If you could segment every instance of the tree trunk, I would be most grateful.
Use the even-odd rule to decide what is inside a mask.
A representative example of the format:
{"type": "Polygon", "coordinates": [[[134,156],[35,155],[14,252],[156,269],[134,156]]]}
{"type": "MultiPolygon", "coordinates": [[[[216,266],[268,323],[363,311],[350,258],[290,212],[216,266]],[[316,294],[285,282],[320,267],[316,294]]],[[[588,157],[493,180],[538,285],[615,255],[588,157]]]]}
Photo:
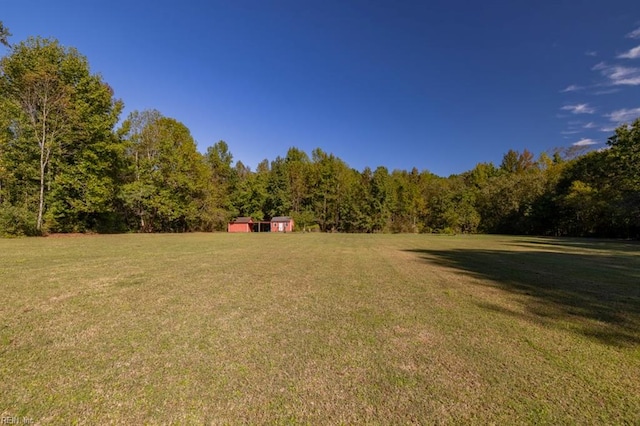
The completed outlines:
{"type": "Polygon", "coordinates": [[[44,204],[45,182],[45,176],[48,154],[45,159],[45,145],[44,147],[45,140],[42,141],[40,156],[40,184],[39,203],[38,212],[36,230],[41,233],[42,228],[43,216],[44,204]]]}
{"type": "Polygon", "coordinates": [[[37,225],[36,227],[39,232],[42,230],[42,224],[44,204],[44,172],[42,168],[41,167],[40,186],[39,204],[37,220],[37,225]]]}

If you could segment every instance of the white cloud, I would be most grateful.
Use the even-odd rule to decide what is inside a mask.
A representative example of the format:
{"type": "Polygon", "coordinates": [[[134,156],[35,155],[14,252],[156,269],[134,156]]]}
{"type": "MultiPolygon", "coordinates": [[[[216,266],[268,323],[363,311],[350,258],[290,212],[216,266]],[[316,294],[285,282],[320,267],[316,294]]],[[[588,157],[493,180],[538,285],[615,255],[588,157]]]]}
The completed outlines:
{"type": "Polygon", "coordinates": [[[640,28],[638,28],[633,31],[629,33],[628,33],[626,37],[629,38],[637,39],[640,38],[640,28]]]}
{"type": "Polygon", "coordinates": [[[561,90],[561,93],[569,92],[578,91],[583,89],[583,87],[576,85],[573,84],[568,86],[565,89],[561,90]]]}
{"type": "Polygon", "coordinates": [[[591,129],[597,127],[595,123],[591,122],[588,123],[583,126],[583,128],[587,129],[591,129]]]}
{"type": "Polygon", "coordinates": [[[631,49],[627,52],[619,55],[616,57],[620,58],[631,59],[635,59],[640,58],[640,45],[636,47],[631,49]]]}
{"type": "Polygon", "coordinates": [[[595,95],[604,95],[616,93],[620,91],[620,89],[618,88],[613,88],[609,89],[599,90],[595,92],[592,93],[595,95]]]}
{"type": "Polygon", "coordinates": [[[613,122],[617,123],[628,122],[640,117],[640,108],[635,108],[631,109],[623,109],[617,110],[605,115],[607,117],[613,122]]]}
{"type": "Polygon", "coordinates": [[[584,138],[572,144],[574,146],[588,146],[597,144],[599,143],[595,141],[592,139],[584,138]]]}
{"type": "Polygon", "coordinates": [[[585,54],[586,56],[590,56],[594,57],[598,55],[596,51],[586,51],[585,54]]]}
{"type": "Polygon", "coordinates": [[[614,127],[604,127],[599,130],[602,132],[610,133],[615,131],[617,129],[614,127]]]}
{"type": "Polygon", "coordinates": [[[564,135],[569,135],[576,134],[582,132],[579,130],[568,130],[564,131],[561,131],[561,134],[564,135]]]}
{"type": "Polygon", "coordinates": [[[574,114],[593,114],[595,111],[595,109],[591,107],[587,104],[577,104],[575,105],[567,105],[562,107],[561,110],[569,111],[574,114]]]}
{"type": "Polygon", "coordinates": [[[619,66],[615,65],[608,65],[604,62],[600,62],[592,68],[593,70],[600,71],[602,75],[608,78],[613,85],[640,85],[640,68],[619,66]]]}

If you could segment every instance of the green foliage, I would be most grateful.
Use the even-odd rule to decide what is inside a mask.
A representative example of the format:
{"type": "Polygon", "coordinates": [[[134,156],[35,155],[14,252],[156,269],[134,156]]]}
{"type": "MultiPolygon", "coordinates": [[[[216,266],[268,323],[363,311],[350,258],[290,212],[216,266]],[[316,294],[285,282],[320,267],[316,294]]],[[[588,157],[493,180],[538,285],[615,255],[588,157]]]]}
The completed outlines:
{"type": "Polygon", "coordinates": [[[265,219],[265,212],[268,194],[269,164],[267,160],[265,160],[259,164],[256,172],[252,173],[243,166],[236,165],[236,171],[238,178],[238,182],[231,196],[233,207],[238,216],[252,217],[256,220],[261,220],[265,219]]]}
{"type": "Polygon", "coordinates": [[[306,211],[292,213],[292,217],[294,221],[295,225],[295,231],[301,231],[305,232],[310,230],[314,226],[318,227],[314,223],[314,216],[313,212],[309,210],[304,210],[306,211]]]}
{"type": "Polygon", "coordinates": [[[310,208],[315,212],[316,222],[324,233],[328,231],[333,232],[343,230],[341,214],[345,211],[345,204],[348,198],[351,179],[351,169],[340,159],[317,148],[312,153],[312,162],[309,181],[311,189],[310,194],[310,208]]]}
{"type": "MultiPolygon", "coordinates": [[[[127,158],[130,165],[129,176],[122,189],[122,199],[128,215],[137,217],[137,229],[143,232],[173,232],[194,230],[211,225],[215,218],[208,216],[209,222],[203,223],[202,211],[207,207],[206,202],[207,186],[209,174],[202,156],[197,152],[195,143],[188,129],[181,123],[173,119],[164,117],[156,111],[133,112],[123,126],[127,131],[126,136],[128,143],[127,158]]],[[[207,213],[211,214],[211,207],[207,213]]]]}
{"type": "Polygon", "coordinates": [[[634,121],[632,125],[623,125],[616,129],[615,134],[608,140],[608,144],[611,149],[610,153],[617,167],[617,172],[627,180],[635,187],[640,186],[640,117],[634,121]]]}
{"type": "Polygon", "coordinates": [[[36,214],[36,229],[41,232],[46,228],[56,231],[87,230],[100,227],[105,215],[113,215],[115,194],[119,185],[117,181],[119,158],[122,152],[112,131],[122,108],[122,103],[113,99],[113,91],[96,75],[91,75],[86,59],[74,49],[61,46],[55,39],[30,38],[13,47],[11,53],[0,61],[0,100],[3,112],[1,120],[3,124],[0,179],[4,182],[3,197],[15,205],[25,205],[36,214]],[[45,217],[50,221],[43,224],[45,217]]]}
{"type": "Polygon", "coordinates": [[[12,205],[7,202],[0,204],[0,236],[4,237],[11,236],[31,236],[38,235],[35,218],[27,208],[12,205]]]}
{"type": "MultiPolygon", "coordinates": [[[[444,178],[416,169],[390,171],[383,166],[354,171],[341,159],[318,148],[309,154],[292,146],[283,157],[262,161],[254,172],[235,160],[227,143],[220,140],[200,155],[187,126],[154,110],[133,111],[118,130],[114,130],[124,105],[99,75],[91,74],[87,59],[72,48],[62,47],[55,39],[31,38],[12,47],[8,55],[0,59],[0,234],[27,235],[50,232],[171,232],[224,230],[229,220],[236,216],[249,216],[258,221],[285,215],[293,216],[298,230],[318,229],[324,232],[472,233],[476,232],[640,238],[640,119],[618,128],[608,143],[608,149],[592,153],[579,146],[539,156],[536,161],[532,152],[508,150],[499,166],[481,162],[469,172],[444,178]]],[[[0,43],[7,45],[8,30],[0,23],[0,43]]]]}
{"type": "Polygon", "coordinates": [[[508,173],[522,173],[535,167],[534,157],[532,153],[525,149],[522,153],[513,150],[509,150],[504,156],[500,168],[501,171],[508,173]]]}
{"type": "Polygon", "coordinates": [[[267,217],[281,216],[289,214],[292,210],[291,197],[290,198],[291,191],[290,182],[288,177],[287,168],[285,161],[282,157],[277,157],[271,164],[271,169],[268,177],[267,184],[268,192],[264,211],[267,217]]]}
{"type": "Polygon", "coordinates": [[[223,141],[219,141],[211,147],[209,147],[204,157],[205,163],[207,167],[207,176],[205,200],[202,212],[203,225],[201,229],[210,230],[224,230],[229,220],[231,219],[233,210],[232,198],[232,194],[239,183],[239,170],[232,167],[233,157],[229,150],[227,143],[223,141]]]}
{"type": "Polygon", "coordinates": [[[640,238],[640,120],[636,120],[632,125],[622,125],[608,141],[609,149],[585,154],[566,164],[558,181],[556,203],[560,211],[558,227],[561,235],[574,235],[640,238]]]}
{"type": "Polygon", "coordinates": [[[0,44],[4,45],[6,47],[11,47],[9,42],[8,39],[12,34],[10,33],[8,28],[4,26],[4,25],[1,20],[0,23],[0,44]]]}

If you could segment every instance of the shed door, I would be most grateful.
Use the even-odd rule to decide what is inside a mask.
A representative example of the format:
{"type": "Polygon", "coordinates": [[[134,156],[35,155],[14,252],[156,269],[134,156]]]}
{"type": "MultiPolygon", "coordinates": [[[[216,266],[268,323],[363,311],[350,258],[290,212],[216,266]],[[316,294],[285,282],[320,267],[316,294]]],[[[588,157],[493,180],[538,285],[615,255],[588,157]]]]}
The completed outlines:
{"type": "Polygon", "coordinates": [[[278,224],[278,230],[279,232],[283,232],[284,226],[285,225],[281,222],[279,223],[278,224]]]}

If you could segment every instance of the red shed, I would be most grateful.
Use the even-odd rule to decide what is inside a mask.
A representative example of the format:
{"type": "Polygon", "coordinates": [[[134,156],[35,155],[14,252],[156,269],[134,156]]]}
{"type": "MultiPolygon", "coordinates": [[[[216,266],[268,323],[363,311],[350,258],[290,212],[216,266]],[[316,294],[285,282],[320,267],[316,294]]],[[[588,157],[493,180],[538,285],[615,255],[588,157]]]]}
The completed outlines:
{"type": "Polygon", "coordinates": [[[252,232],[253,224],[253,220],[249,217],[238,217],[228,224],[228,232],[233,233],[243,233],[252,232]]]}
{"type": "Polygon", "coordinates": [[[271,232],[292,232],[294,228],[294,220],[290,217],[283,216],[281,217],[273,217],[271,220],[271,232]]]}

